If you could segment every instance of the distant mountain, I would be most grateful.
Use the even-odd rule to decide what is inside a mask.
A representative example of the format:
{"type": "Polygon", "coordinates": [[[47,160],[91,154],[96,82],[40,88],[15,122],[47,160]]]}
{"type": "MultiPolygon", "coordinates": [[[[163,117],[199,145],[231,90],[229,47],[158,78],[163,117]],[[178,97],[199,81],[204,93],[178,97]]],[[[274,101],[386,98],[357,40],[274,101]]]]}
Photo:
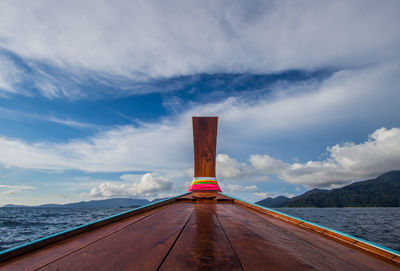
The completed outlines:
{"type": "Polygon", "coordinates": [[[273,198],[269,197],[260,201],[256,202],[257,204],[268,207],[281,207],[286,206],[289,202],[290,200],[291,199],[284,196],[279,196],[275,198],[273,198]]]}
{"type": "Polygon", "coordinates": [[[8,208],[23,207],[28,207],[24,205],[16,205],[12,204],[9,204],[2,206],[8,208]]]}
{"type": "MultiPolygon", "coordinates": [[[[111,208],[128,207],[132,207],[142,206],[150,203],[150,201],[143,199],[119,198],[113,198],[111,199],[100,200],[84,201],[75,203],[61,204],[45,204],[38,206],[32,206],[16,205],[10,204],[3,206],[7,208],[14,207],[25,207],[48,208],[111,208]]],[[[161,200],[157,199],[151,202],[161,200]]]]}
{"type": "Polygon", "coordinates": [[[384,174],[374,179],[356,182],[341,188],[329,190],[313,189],[299,196],[292,198],[281,196],[274,198],[267,198],[256,203],[268,207],[400,207],[400,171],[393,171],[384,174]]]}

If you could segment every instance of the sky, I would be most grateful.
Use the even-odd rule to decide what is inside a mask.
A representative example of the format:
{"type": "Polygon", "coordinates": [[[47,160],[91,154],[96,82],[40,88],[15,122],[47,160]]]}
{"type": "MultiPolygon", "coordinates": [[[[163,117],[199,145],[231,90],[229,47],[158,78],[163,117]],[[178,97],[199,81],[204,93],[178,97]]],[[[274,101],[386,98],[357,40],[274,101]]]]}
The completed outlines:
{"type": "Polygon", "coordinates": [[[400,4],[397,0],[377,1],[368,0],[308,1],[190,1],[73,0],[68,1],[34,0],[6,0],[0,2],[0,206],[7,204],[37,205],[47,203],[62,203],[120,197],[145,198],[150,199],[173,196],[186,192],[193,177],[193,144],[191,116],[219,116],[217,147],[217,177],[223,192],[254,202],[269,197],[299,195],[313,188],[331,189],[400,169],[400,4]]]}

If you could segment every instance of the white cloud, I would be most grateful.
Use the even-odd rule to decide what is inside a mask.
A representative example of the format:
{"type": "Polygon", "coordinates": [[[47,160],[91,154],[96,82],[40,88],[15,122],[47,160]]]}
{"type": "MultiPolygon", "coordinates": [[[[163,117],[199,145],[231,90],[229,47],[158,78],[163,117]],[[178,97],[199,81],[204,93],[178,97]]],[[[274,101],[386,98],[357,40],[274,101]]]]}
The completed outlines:
{"type": "Polygon", "coordinates": [[[261,156],[251,156],[250,160],[255,168],[267,174],[278,174],[282,179],[291,183],[305,185],[311,187],[337,187],[355,180],[359,180],[377,176],[378,175],[393,170],[400,170],[400,128],[393,128],[389,130],[385,128],[380,128],[370,135],[368,140],[360,144],[348,143],[327,148],[328,154],[328,158],[321,161],[309,161],[305,163],[295,163],[290,165],[274,159],[267,155],[261,156]],[[284,164],[279,171],[272,165],[277,164],[284,164]]]}
{"type": "MultiPolygon", "coordinates": [[[[361,161],[356,154],[360,144],[340,145],[330,150],[331,159],[290,164],[266,155],[251,156],[251,166],[241,162],[252,154],[265,153],[264,143],[285,136],[311,133],[328,127],[373,123],[374,128],[393,122],[400,113],[398,104],[400,79],[400,33],[397,28],[400,22],[398,1],[338,1],[324,2],[290,1],[261,1],[257,3],[242,1],[179,1],[166,3],[162,1],[112,1],[100,0],[55,2],[46,0],[30,1],[0,1],[0,96],[8,96],[16,92],[33,95],[21,85],[21,78],[28,78],[31,86],[48,98],[71,97],[92,97],[96,93],[82,93],[73,85],[88,79],[107,85],[117,84],[121,89],[141,94],[147,91],[130,83],[151,84],[155,78],[160,79],[189,74],[227,72],[269,73],[291,69],[315,70],[326,67],[338,67],[343,69],[322,83],[309,82],[300,86],[284,84],[273,89],[271,96],[251,100],[246,97],[237,97],[210,104],[195,105],[172,112],[172,116],[155,123],[141,123],[137,126],[112,127],[89,138],[60,142],[38,141],[32,142],[0,136],[0,164],[4,166],[37,169],[74,169],[92,172],[154,171],[175,172],[192,166],[192,148],[190,120],[191,115],[220,115],[218,145],[219,153],[229,153],[231,157],[222,155],[217,162],[221,178],[255,177],[254,167],[269,173],[285,172],[284,178],[292,182],[310,185],[335,185],[345,178],[358,178],[378,172],[378,160],[361,161]],[[56,76],[46,72],[45,67],[61,73],[56,76]],[[362,163],[369,164],[370,171],[362,167],[362,163]],[[9,55],[15,53],[18,59],[14,61],[9,55]]],[[[96,128],[91,125],[67,119],[31,115],[31,117],[79,128],[96,128]]],[[[389,166],[394,160],[393,155],[374,149],[389,166]]],[[[179,100],[170,99],[164,105],[179,106],[179,100]]],[[[370,140],[382,147],[385,140],[377,137],[370,140]]],[[[365,143],[363,155],[370,156],[365,143]]]]}
{"type": "Polygon", "coordinates": [[[126,174],[121,176],[122,181],[123,179],[126,183],[105,182],[96,187],[91,189],[89,196],[94,197],[148,197],[155,194],[155,193],[168,191],[172,189],[172,182],[164,177],[160,176],[155,178],[151,173],[147,173],[140,177],[138,175],[126,174]]]}
{"type": "Polygon", "coordinates": [[[194,168],[189,168],[185,170],[185,175],[188,176],[192,178],[194,177],[194,168]]]}
{"type": "Polygon", "coordinates": [[[320,84],[314,84],[302,86],[292,85],[287,86],[283,89],[276,89],[272,96],[267,99],[263,98],[251,101],[241,97],[232,97],[218,103],[199,106],[184,112],[183,116],[188,119],[191,115],[216,115],[220,116],[218,145],[221,150],[234,150],[238,153],[252,152],[257,153],[264,143],[271,139],[279,139],[285,136],[300,134],[305,134],[323,129],[327,127],[351,125],[355,122],[367,124],[373,123],[383,119],[392,120],[394,116],[400,114],[400,110],[397,104],[399,97],[397,85],[400,85],[400,61],[376,66],[371,66],[353,70],[345,70],[335,73],[332,77],[320,84]]]}
{"type": "Polygon", "coordinates": [[[251,192],[259,190],[259,188],[255,185],[250,185],[246,186],[235,184],[222,184],[222,185],[221,189],[226,190],[229,192],[251,192]]]}
{"type": "Polygon", "coordinates": [[[20,190],[10,190],[2,192],[3,195],[16,195],[20,193],[20,190]]]}
{"type": "MultiPolygon", "coordinates": [[[[89,138],[62,142],[37,141],[31,142],[0,136],[0,162],[3,166],[37,169],[75,169],[90,172],[160,171],[181,171],[192,166],[193,158],[191,119],[192,115],[219,115],[218,153],[233,153],[235,159],[223,154],[219,155],[217,162],[218,176],[222,178],[234,178],[246,175],[249,167],[241,162],[252,154],[262,152],[264,143],[285,136],[301,133],[310,133],[328,126],[350,125],[356,122],[362,124],[377,123],[383,119],[391,119],[400,114],[398,104],[397,106],[400,64],[395,62],[361,69],[340,71],[321,85],[309,86],[291,92],[290,88],[283,90],[277,89],[274,98],[249,101],[239,97],[226,99],[218,103],[198,105],[188,109],[177,115],[162,119],[157,123],[139,123],[138,127],[130,126],[114,127],[106,131],[101,131],[89,138]],[[284,95],[288,91],[292,95],[284,95]]],[[[270,158],[255,155],[249,160],[257,168],[267,167],[269,172],[276,172],[285,166],[284,162],[270,158]]],[[[314,162],[307,166],[307,170],[318,167],[329,168],[330,161],[325,161],[323,166],[320,162],[314,162]]]]}
{"type": "Polygon", "coordinates": [[[29,190],[34,189],[36,188],[32,186],[22,185],[4,185],[0,184],[0,190],[4,190],[5,188],[5,191],[2,191],[1,194],[6,195],[15,195],[19,194],[22,190],[29,190]]]}
{"type": "Polygon", "coordinates": [[[33,189],[35,188],[31,186],[21,185],[0,185],[0,188],[5,188],[20,189],[33,189]]]}
{"type": "MultiPolygon", "coordinates": [[[[34,1],[1,1],[0,6],[1,25],[0,30],[1,46],[21,56],[33,66],[34,61],[47,63],[67,70],[77,77],[89,70],[102,75],[119,75],[143,81],[150,77],[165,77],[206,72],[249,72],[266,73],[289,69],[312,69],[329,66],[359,66],[377,63],[390,59],[399,59],[400,36],[397,27],[400,23],[398,1],[334,1],[330,2],[286,1],[262,1],[258,3],[242,1],[177,1],[166,3],[162,1],[117,1],[95,0],[82,2],[77,0],[58,3],[46,0],[34,1]]],[[[65,92],[69,95],[78,95],[74,89],[64,89],[53,82],[53,78],[36,83],[46,96],[53,97],[65,92]]],[[[7,80],[0,81],[4,89],[13,90],[13,83],[3,73],[0,77],[7,80]]]]}
{"type": "Polygon", "coordinates": [[[283,161],[277,160],[273,158],[266,154],[264,155],[259,155],[255,154],[257,155],[251,155],[249,159],[249,160],[254,168],[271,173],[277,173],[281,172],[286,169],[289,165],[283,161]]]}
{"type": "Polygon", "coordinates": [[[265,192],[257,192],[252,194],[258,199],[263,199],[269,197],[269,194],[265,192]]]}
{"type": "Polygon", "coordinates": [[[183,169],[191,163],[191,153],[186,151],[190,150],[191,136],[188,122],[187,127],[181,125],[178,130],[172,125],[168,127],[166,123],[159,125],[146,124],[139,128],[127,126],[100,133],[96,136],[85,140],[74,140],[67,143],[41,142],[31,143],[20,140],[0,137],[0,148],[2,152],[0,163],[6,166],[13,166],[36,169],[54,169],[58,170],[69,169],[76,169],[91,172],[111,172],[155,170],[183,169]]]}
{"type": "Polygon", "coordinates": [[[103,126],[87,123],[85,123],[69,119],[68,118],[64,119],[53,116],[48,116],[37,114],[31,112],[27,112],[21,111],[5,108],[0,106],[0,118],[15,119],[15,120],[26,119],[31,119],[36,120],[56,123],[75,128],[82,129],[96,129],[105,128],[103,126]]]}
{"type": "Polygon", "coordinates": [[[228,157],[230,156],[226,154],[218,154],[216,158],[216,169],[217,177],[222,179],[227,178],[234,178],[239,177],[245,175],[250,171],[245,163],[240,163],[236,160],[232,158],[228,157]]]}
{"type": "Polygon", "coordinates": [[[7,58],[1,54],[0,55],[0,88],[3,90],[7,91],[12,91],[12,89],[11,85],[12,85],[18,81],[17,71],[13,70],[14,66],[12,62],[7,58]]]}
{"type": "Polygon", "coordinates": [[[37,119],[45,121],[53,122],[68,126],[70,127],[82,129],[98,129],[102,127],[103,126],[87,123],[85,123],[69,119],[63,119],[52,116],[50,117],[44,117],[38,116],[38,118],[37,119]]]}
{"type": "MultiPolygon", "coordinates": [[[[398,92],[400,63],[394,62],[360,69],[340,71],[320,85],[313,85],[298,87],[289,86],[284,89],[276,89],[274,98],[248,101],[239,97],[227,99],[217,103],[199,105],[188,109],[180,114],[162,119],[157,123],[139,123],[138,127],[130,126],[114,127],[106,131],[101,131],[89,138],[62,142],[37,141],[31,142],[0,136],[0,162],[3,166],[37,169],[76,169],[89,172],[160,171],[180,171],[191,166],[193,161],[191,117],[195,115],[219,115],[218,149],[220,153],[233,153],[237,160],[225,154],[219,155],[217,159],[218,176],[222,178],[234,178],[246,175],[250,167],[241,162],[252,154],[261,152],[265,142],[286,135],[301,133],[311,133],[324,127],[357,123],[362,124],[377,123],[383,119],[391,119],[400,114],[398,104],[398,92]]],[[[271,173],[276,172],[285,167],[285,163],[267,156],[255,156],[249,158],[254,167],[266,170],[271,173]]],[[[287,177],[290,180],[304,171],[314,171],[319,172],[317,168],[335,168],[335,164],[328,161],[311,162],[307,165],[296,163],[292,165],[287,177]]],[[[339,161],[345,149],[340,148],[331,152],[339,161]]],[[[81,123],[67,123],[71,125],[81,125],[81,123]]],[[[377,136],[377,142],[384,140],[377,136]]]]}

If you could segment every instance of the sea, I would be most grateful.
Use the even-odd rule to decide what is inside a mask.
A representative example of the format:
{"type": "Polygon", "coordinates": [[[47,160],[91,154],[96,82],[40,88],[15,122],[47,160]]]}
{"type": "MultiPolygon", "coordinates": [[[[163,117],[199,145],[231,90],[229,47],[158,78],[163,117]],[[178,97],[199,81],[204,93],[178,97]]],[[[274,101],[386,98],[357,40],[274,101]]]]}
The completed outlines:
{"type": "MultiPolygon", "coordinates": [[[[87,208],[83,209],[73,208],[36,208],[17,207],[13,208],[0,208],[0,251],[35,240],[48,235],[62,231],[128,210],[130,208],[115,208],[99,209],[87,208]]],[[[276,208],[278,211],[329,227],[343,232],[384,246],[395,250],[400,251],[400,208],[276,208]]]]}
{"type": "Polygon", "coordinates": [[[131,209],[132,208],[105,208],[101,209],[87,208],[40,208],[18,207],[13,207],[11,208],[0,208],[0,251],[16,246],[59,232],[103,218],[131,209]]]}

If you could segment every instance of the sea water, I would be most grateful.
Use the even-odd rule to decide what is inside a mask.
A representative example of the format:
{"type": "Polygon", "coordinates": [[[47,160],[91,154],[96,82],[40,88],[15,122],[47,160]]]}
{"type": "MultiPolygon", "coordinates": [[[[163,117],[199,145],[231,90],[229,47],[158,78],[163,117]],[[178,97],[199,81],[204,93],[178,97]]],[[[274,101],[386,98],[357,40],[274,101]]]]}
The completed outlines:
{"type": "MultiPolygon", "coordinates": [[[[0,250],[2,250],[38,239],[45,236],[62,231],[118,213],[128,210],[128,208],[88,209],[54,208],[0,208],[0,250]]],[[[400,208],[277,208],[276,210],[335,229],[354,236],[400,251],[400,208]]]]}
{"type": "Polygon", "coordinates": [[[375,207],[377,208],[274,208],[275,210],[319,224],[366,240],[395,250],[400,251],[400,207],[388,208],[389,207],[381,208],[375,207]]]}
{"type": "Polygon", "coordinates": [[[109,216],[128,210],[130,208],[106,208],[102,209],[84,208],[36,208],[17,207],[13,208],[0,208],[0,250],[2,250],[22,244],[62,231],[84,224],[109,216]]]}

